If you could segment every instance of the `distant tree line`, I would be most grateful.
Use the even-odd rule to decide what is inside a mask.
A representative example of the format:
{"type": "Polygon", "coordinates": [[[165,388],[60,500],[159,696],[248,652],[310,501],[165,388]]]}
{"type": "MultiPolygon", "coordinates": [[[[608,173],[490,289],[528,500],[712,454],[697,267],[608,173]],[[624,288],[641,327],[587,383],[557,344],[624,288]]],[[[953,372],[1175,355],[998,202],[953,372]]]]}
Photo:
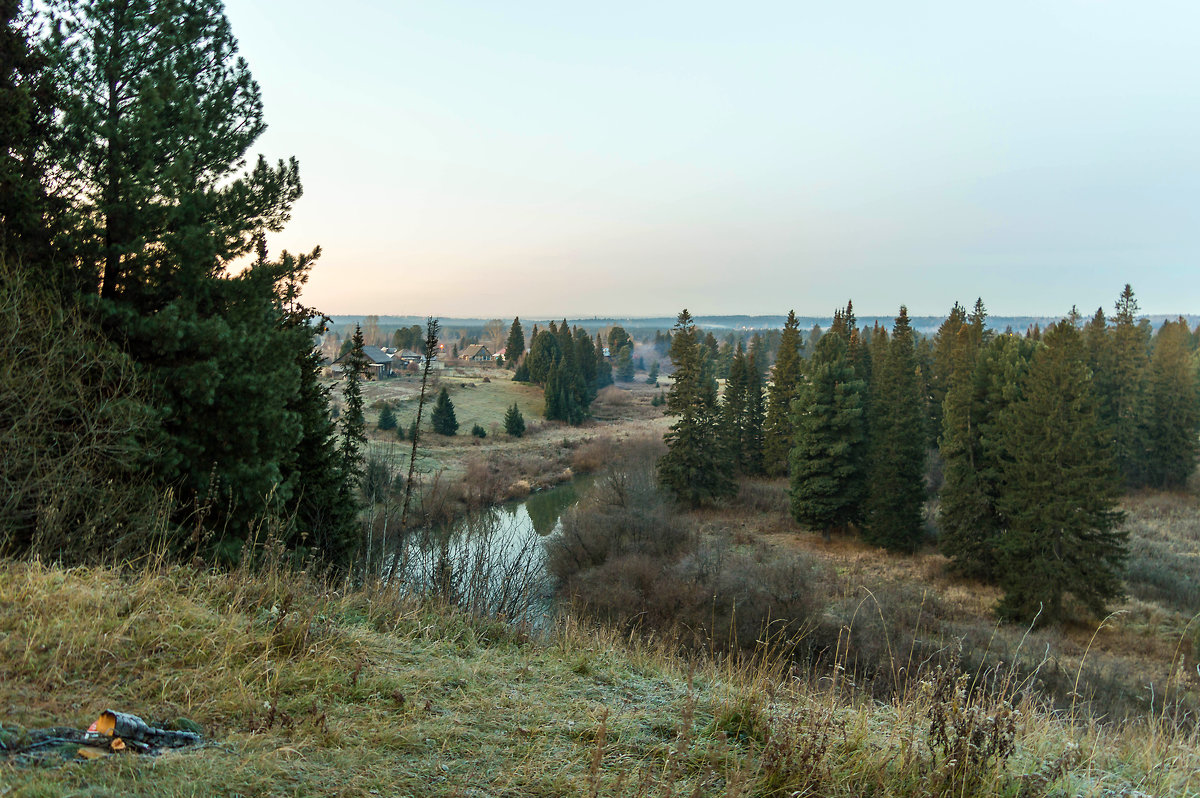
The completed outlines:
{"type": "Polygon", "coordinates": [[[747,353],[739,342],[732,350],[723,396],[717,398],[723,346],[699,331],[685,310],[670,335],[674,380],[667,396],[667,413],[677,417],[666,436],[669,451],[659,464],[659,479],[682,502],[694,506],[733,495],[736,475],[788,475],[792,517],[826,536],[850,530],[872,544],[896,551],[915,551],[925,540],[930,458],[940,459],[945,482],[938,486],[937,541],[957,571],[1004,588],[999,614],[1013,620],[1053,622],[1065,616],[1068,596],[1095,613],[1122,594],[1121,572],[1126,547],[1116,503],[1123,488],[1180,488],[1194,469],[1200,432],[1200,385],[1197,378],[1197,334],[1181,319],[1154,330],[1138,317],[1133,291],[1126,285],[1110,317],[1100,310],[1086,323],[1076,312],[1043,331],[1035,327],[1022,334],[990,330],[982,300],[969,312],[957,303],[932,339],[918,339],[902,306],[891,329],[858,327],[851,303],[835,313],[830,329],[810,333],[808,359],[793,312],[782,329],[769,379],[753,343],[747,353]]]}

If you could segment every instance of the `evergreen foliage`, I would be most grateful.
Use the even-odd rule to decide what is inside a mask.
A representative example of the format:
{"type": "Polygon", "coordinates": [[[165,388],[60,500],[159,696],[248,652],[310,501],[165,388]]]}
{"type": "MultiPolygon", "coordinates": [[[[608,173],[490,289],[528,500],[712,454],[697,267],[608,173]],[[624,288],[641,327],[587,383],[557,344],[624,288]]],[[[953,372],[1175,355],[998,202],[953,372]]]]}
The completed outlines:
{"type": "Polygon", "coordinates": [[[847,325],[843,319],[820,337],[809,367],[809,379],[793,406],[794,445],[790,455],[790,506],[792,515],[798,522],[820,530],[828,538],[833,531],[842,529],[861,520],[864,481],[862,464],[865,442],[863,413],[866,385],[856,374],[850,355],[847,325]]]}
{"type": "Polygon", "coordinates": [[[1006,527],[997,504],[1002,492],[1001,467],[1005,457],[1002,434],[1008,407],[1019,398],[1034,349],[1032,341],[1013,335],[1004,335],[991,339],[980,349],[970,334],[961,330],[955,356],[957,362],[945,401],[944,429],[940,445],[946,473],[939,504],[939,548],[951,559],[954,569],[961,574],[993,582],[999,578],[996,544],[1006,527]]]}
{"type": "MultiPolygon", "coordinates": [[[[263,519],[279,520],[286,543],[320,547],[322,556],[344,562],[352,539],[353,512],[334,499],[353,478],[328,417],[328,397],[316,379],[319,362],[311,350],[319,314],[298,304],[297,295],[320,251],[268,261],[264,233],[281,229],[301,191],[295,160],[271,166],[261,157],[246,171],[246,152],[264,128],[261,100],[217,0],[96,0],[84,4],[63,1],[40,5],[1,5],[0,58],[0,187],[0,252],[54,290],[65,307],[81,305],[114,345],[127,354],[149,391],[138,398],[156,417],[154,428],[130,439],[140,448],[143,472],[160,491],[172,490],[177,500],[170,520],[191,524],[200,505],[217,550],[236,553],[246,530],[263,519]],[[256,249],[257,259],[235,276],[228,266],[256,249]],[[30,34],[35,28],[46,36],[31,46],[30,34]]],[[[168,532],[168,544],[180,544],[193,533],[175,525],[168,532]]]]}
{"type": "Polygon", "coordinates": [[[343,374],[343,397],[344,407],[339,419],[341,430],[339,450],[343,472],[353,484],[360,484],[365,472],[366,431],[364,406],[361,385],[366,373],[367,361],[363,351],[363,338],[361,327],[356,325],[349,354],[342,360],[343,374]]]}
{"type": "Polygon", "coordinates": [[[1048,328],[1033,358],[1021,397],[1006,412],[1001,434],[1005,456],[1000,465],[1001,494],[996,504],[1008,527],[997,543],[1001,585],[1006,592],[997,610],[1003,617],[1022,622],[1053,623],[1065,617],[1064,597],[1069,594],[1096,615],[1103,615],[1106,602],[1122,596],[1121,570],[1127,533],[1118,528],[1121,515],[1116,509],[1118,486],[1110,447],[1097,417],[1082,334],[1066,320],[1048,328]]]}
{"type": "Polygon", "coordinates": [[[1200,429],[1200,384],[1197,373],[1197,364],[1192,351],[1192,339],[1185,320],[1181,318],[1175,322],[1167,321],[1159,330],[1155,339],[1149,378],[1150,421],[1148,440],[1151,456],[1147,464],[1147,480],[1154,488],[1177,489],[1183,486],[1195,467],[1200,429]]]}
{"type": "Polygon", "coordinates": [[[726,383],[722,411],[726,445],[735,472],[744,475],[757,475],[762,473],[763,427],[763,400],[761,376],[753,358],[747,355],[739,341],[726,383]]]}
{"type": "Polygon", "coordinates": [[[431,414],[431,425],[434,432],[446,436],[452,436],[456,434],[459,426],[447,388],[443,386],[437,398],[431,414]]]}
{"type": "Polygon", "coordinates": [[[396,429],[398,422],[394,411],[389,403],[385,403],[382,407],[377,425],[378,429],[386,431],[396,429]]]}
{"type": "Polygon", "coordinates": [[[526,430],[525,421],[515,401],[507,410],[504,419],[504,426],[506,434],[515,437],[522,437],[526,430]]]}
{"type": "Polygon", "coordinates": [[[679,315],[674,327],[670,356],[674,366],[673,383],[667,394],[667,414],[677,417],[664,437],[668,450],[658,463],[658,479],[679,503],[694,507],[734,495],[736,486],[729,473],[729,463],[720,429],[720,412],[717,399],[717,385],[710,366],[702,355],[695,324],[685,308],[679,315]]]}
{"type": "Polygon", "coordinates": [[[519,317],[515,317],[510,328],[505,348],[506,356],[506,365],[515,369],[519,363],[524,354],[525,346],[525,338],[519,317]]]}
{"type": "Polygon", "coordinates": [[[633,380],[635,372],[632,353],[634,348],[631,342],[623,344],[615,353],[615,381],[625,382],[629,382],[633,380]]]}
{"type": "Polygon", "coordinates": [[[774,365],[765,414],[763,459],[765,472],[771,476],[781,476],[787,473],[789,455],[794,434],[792,422],[792,404],[799,394],[803,377],[802,343],[794,310],[790,310],[784,326],[778,354],[774,365]]]}
{"type": "Polygon", "coordinates": [[[482,439],[487,437],[487,433],[484,427],[477,423],[473,425],[471,432],[472,436],[482,439]]]}
{"type": "Polygon", "coordinates": [[[916,551],[923,533],[925,457],[924,406],[919,388],[915,340],[905,307],[901,306],[890,340],[882,328],[872,336],[872,347],[880,355],[872,358],[873,378],[868,494],[863,538],[870,543],[895,551],[916,551]]]}

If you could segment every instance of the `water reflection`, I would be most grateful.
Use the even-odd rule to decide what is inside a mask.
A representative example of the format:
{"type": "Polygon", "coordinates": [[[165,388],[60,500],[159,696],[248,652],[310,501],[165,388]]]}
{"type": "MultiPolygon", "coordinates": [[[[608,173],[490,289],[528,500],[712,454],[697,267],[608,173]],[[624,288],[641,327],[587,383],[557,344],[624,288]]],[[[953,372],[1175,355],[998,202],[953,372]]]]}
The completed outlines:
{"type": "Polygon", "coordinates": [[[546,555],[542,540],[559,529],[561,515],[578,501],[587,484],[577,480],[534,494],[525,500],[479,511],[447,527],[419,530],[409,535],[389,562],[385,574],[394,566],[394,577],[408,593],[433,595],[471,612],[496,616],[540,627],[551,608],[554,584],[545,567],[546,555]]]}

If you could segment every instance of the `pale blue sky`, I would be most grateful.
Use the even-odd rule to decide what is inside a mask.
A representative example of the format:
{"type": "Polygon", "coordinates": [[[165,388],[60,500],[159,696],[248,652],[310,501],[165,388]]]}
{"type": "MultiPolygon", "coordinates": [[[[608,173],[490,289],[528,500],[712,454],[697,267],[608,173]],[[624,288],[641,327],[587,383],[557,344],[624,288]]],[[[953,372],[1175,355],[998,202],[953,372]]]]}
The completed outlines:
{"type": "Polygon", "coordinates": [[[543,2],[344,2],[227,0],[227,14],[263,93],[269,129],[256,148],[271,157],[298,156],[306,193],[274,247],[325,249],[305,296],[325,312],[471,316],[672,315],[685,305],[694,313],[827,313],[850,297],[864,314],[892,314],[902,302],[915,314],[935,314],[980,295],[996,313],[1063,314],[1076,302],[1084,312],[1111,307],[1124,282],[1131,282],[1146,313],[1200,312],[1200,4],[1190,2],[1071,0],[981,2],[599,3],[543,2]]]}

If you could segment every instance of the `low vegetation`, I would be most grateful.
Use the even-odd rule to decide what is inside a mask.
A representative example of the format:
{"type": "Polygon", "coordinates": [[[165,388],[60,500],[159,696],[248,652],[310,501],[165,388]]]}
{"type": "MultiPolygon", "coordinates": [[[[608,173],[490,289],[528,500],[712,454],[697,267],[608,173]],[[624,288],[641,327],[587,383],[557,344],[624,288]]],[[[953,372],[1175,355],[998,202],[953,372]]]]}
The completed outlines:
{"type": "Polygon", "coordinates": [[[279,567],[219,573],[162,564],[128,572],[109,568],[67,569],[9,560],[0,569],[0,702],[11,708],[4,720],[4,740],[19,740],[21,728],[85,724],[109,706],[159,721],[185,717],[199,724],[213,744],[156,758],[118,756],[68,767],[27,767],[20,758],[0,757],[0,782],[11,797],[86,792],[90,795],[585,795],[902,795],[1189,794],[1200,788],[1197,738],[1153,717],[1120,728],[1072,724],[1070,716],[1054,716],[1000,675],[993,691],[980,690],[981,680],[946,669],[926,670],[906,693],[886,702],[871,701],[842,675],[814,681],[761,654],[742,663],[673,656],[673,640],[643,641],[564,617],[545,636],[433,604],[404,600],[378,586],[346,589],[279,567]]]}

